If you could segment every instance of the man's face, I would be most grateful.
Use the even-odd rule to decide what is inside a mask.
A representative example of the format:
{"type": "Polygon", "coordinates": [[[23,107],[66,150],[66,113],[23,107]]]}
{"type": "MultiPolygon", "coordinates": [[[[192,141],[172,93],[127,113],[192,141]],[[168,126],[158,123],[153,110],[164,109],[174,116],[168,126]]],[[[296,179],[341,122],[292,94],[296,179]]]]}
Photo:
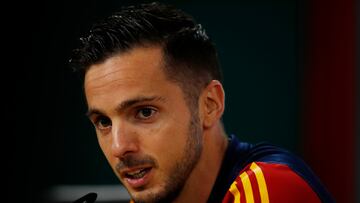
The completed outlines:
{"type": "Polygon", "coordinates": [[[163,71],[162,52],[159,47],[136,47],[128,52],[110,58],[103,63],[92,66],[86,74],[85,79],[85,92],[89,110],[89,117],[95,126],[100,146],[115,173],[128,190],[133,199],[137,202],[146,202],[171,201],[179,193],[192,170],[198,161],[202,150],[202,130],[199,123],[197,112],[191,112],[185,101],[183,93],[179,86],[167,79],[163,71]]]}

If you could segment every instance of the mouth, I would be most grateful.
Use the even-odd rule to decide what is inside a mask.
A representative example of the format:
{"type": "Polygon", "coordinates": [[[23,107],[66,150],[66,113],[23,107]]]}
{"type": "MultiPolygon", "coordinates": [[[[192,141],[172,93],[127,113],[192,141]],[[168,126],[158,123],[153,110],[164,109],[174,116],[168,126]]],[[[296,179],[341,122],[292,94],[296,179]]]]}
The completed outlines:
{"type": "Polygon", "coordinates": [[[140,168],[132,169],[127,170],[122,173],[122,176],[127,183],[134,189],[145,186],[150,180],[150,177],[152,173],[152,167],[144,167],[140,168]]]}

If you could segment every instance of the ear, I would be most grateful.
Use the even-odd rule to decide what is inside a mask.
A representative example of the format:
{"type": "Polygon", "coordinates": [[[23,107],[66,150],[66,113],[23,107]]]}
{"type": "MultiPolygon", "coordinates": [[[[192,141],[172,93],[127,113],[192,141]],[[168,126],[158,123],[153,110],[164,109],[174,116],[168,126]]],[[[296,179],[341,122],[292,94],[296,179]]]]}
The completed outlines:
{"type": "Polygon", "coordinates": [[[220,82],[216,80],[212,80],[204,90],[201,97],[202,105],[202,106],[203,128],[209,128],[211,127],[219,121],[224,111],[225,105],[225,95],[224,90],[221,83],[220,82]]]}

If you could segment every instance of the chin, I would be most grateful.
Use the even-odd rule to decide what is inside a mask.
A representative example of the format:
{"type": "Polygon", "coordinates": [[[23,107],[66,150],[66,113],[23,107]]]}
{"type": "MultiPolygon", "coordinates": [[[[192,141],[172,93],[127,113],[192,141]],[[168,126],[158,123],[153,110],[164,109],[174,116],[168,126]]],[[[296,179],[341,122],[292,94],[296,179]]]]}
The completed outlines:
{"type": "Polygon", "coordinates": [[[148,188],[150,189],[145,189],[141,191],[134,191],[130,194],[135,203],[168,203],[173,201],[176,195],[172,193],[168,194],[170,193],[164,188],[148,188]]]}
{"type": "Polygon", "coordinates": [[[159,192],[152,191],[148,190],[142,190],[144,191],[140,191],[132,192],[131,195],[132,199],[136,202],[134,203],[153,203],[158,202],[157,198],[159,197],[159,192]]]}

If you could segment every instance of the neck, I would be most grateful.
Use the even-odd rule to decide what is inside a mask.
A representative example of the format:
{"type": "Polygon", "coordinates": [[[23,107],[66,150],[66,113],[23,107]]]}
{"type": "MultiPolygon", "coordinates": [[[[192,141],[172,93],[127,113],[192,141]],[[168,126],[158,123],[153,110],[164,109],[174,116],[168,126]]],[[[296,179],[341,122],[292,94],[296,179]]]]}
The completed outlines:
{"type": "Polygon", "coordinates": [[[203,134],[203,150],[201,155],[199,161],[191,173],[180,194],[174,203],[194,202],[201,203],[205,203],[210,195],[212,189],[214,185],[222,164],[222,162],[228,143],[226,135],[224,131],[221,122],[219,124],[210,129],[206,129],[203,134]]]}

